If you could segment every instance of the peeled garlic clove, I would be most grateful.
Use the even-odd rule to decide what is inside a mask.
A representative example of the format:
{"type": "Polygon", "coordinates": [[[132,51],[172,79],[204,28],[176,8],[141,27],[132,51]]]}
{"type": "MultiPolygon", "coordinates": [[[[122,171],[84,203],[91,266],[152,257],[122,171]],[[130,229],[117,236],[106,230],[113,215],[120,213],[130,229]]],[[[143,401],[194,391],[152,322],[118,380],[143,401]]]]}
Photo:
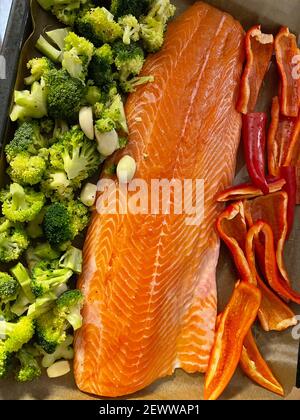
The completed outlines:
{"type": "Polygon", "coordinates": [[[54,363],[52,366],[47,369],[47,374],[49,378],[57,378],[63,376],[67,374],[71,371],[70,364],[68,361],[61,361],[54,363]]]}
{"type": "Polygon", "coordinates": [[[106,133],[100,133],[96,128],[95,132],[98,145],[98,150],[101,155],[105,157],[108,157],[112,155],[119,147],[119,138],[116,129],[106,133]]]}
{"type": "Polygon", "coordinates": [[[131,157],[132,156],[126,155],[119,162],[117,168],[117,176],[120,183],[128,183],[132,181],[136,172],[137,166],[135,160],[131,157]]]}
{"type": "Polygon", "coordinates": [[[90,207],[94,205],[96,200],[97,192],[97,185],[89,183],[87,183],[82,190],[80,198],[82,203],[88,207],[90,207]]]}
{"type": "Polygon", "coordinates": [[[93,112],[92,107],[82,107],[79,113],[79,120],[80,126],[85,135],[91,140],[93,140],[95,136],[94,129],[93,112]]]}

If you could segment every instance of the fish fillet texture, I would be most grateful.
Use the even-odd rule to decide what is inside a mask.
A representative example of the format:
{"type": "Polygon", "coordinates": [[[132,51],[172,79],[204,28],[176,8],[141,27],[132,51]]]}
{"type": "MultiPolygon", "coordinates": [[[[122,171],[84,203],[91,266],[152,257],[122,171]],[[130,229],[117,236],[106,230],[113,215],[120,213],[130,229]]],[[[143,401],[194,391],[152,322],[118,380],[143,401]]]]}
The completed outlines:
{"type": "Polygon", "coordinates": [[[154,75],[155,82],[141,87],[128,98],[126,109],[130,132],[129,146],[113,158],[116,163],[123,154],[132,156],[138,163],[136,177],[149,181],[153,179],[203,179],[205,183],[205,200],[204,219],[200,226],[187,226],[185,215],[132,215],[104,215],[94,214],[84,248],[84,270],[78,284],[86,299],[83,311],[83,326],[75,339],[75,379],[80,390],[101,396],[114,397],[127,395],[142,389],[159,378],[172,374],[177,367],[192,373],[206,371],[213,342],[217,309],[216,270],[219,253],[219,242],[214,226],[220,208],[215,199],[215,194],[232,183],[241,129],[241,118],[235,108],[243,61],[243,29],[231,16],[198,1],[170,25],[163,50],[147,59],[143,73],[154,75]]]}

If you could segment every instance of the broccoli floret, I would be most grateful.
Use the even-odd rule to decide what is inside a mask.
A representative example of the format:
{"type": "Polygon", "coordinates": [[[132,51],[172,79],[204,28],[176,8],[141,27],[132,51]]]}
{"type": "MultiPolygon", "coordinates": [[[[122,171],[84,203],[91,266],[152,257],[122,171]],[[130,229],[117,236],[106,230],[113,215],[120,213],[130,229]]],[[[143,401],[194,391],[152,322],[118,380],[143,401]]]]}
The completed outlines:
{"type": "MultiPolygon", "coordinates": [[[[104,44],[101,48],[96,49],[89,67],[89,77],[94,81],[97,86],[102,87],[112,83],[114,78],[113,70],[112,66],[114,63],[114,59],[112,50],[110,45],[104,44]]],[[[100,98],[99,98],[96,102],[100,101],[100,98]]]]}
{"type": "Polygon", "coordinates": [[[13,181],[22,185],[29,185],[33,186],[41,182],[46,171],[46,162],[42,157],[38,156],[31,156],[28,152],[23,152],[16,156],[11,162],[7,172],[13,181]]]}
{"type": "MultiPolygon", "coordinates": [[[[97,102],[101,101],[101,92],[98,86],[90,85],[87,89],[86,100],[87,104],[94,106],[97,102]]],[[[91,65],[90,66],[91,68],[91,65]]]]}
{"type": "Polygon", "coordinates": [[[72,346],[74,338],[73,336],[69,335],[68,335],[63,343],[59,344],[56,348],[54,352],[55,353],[49,354],[44,351],[44,356],[42,360],[42,365],[44,368],[48,368],[54,364],[57,361],[62,359],[67,360],[72,360],[74,357],[74,351],[72,346]]]}
{"type": "Polygon", "coordinates": [[[96,122],[96,126],[97,130],[101,133],[109,132],[115,129],[117,130],[121,130],[126,133],[128,133],[128,129],[126,117],[123,102],[121,97],[118,93],[112,101],[107,104],[104,108],[99,118],[96,122]]]}
{"type": "Polygon", "coordinates": [[[91,4],[91,0],[38,0],[39,4],[47,11],[51,11],[57,18],[61,22],[67,25],[73,26],[76,18],[81,9],[87,7],[91,4]]]}
{"type": "Polygon", "coordinates": [[[30,85],[35,82],[40,80],[47,72],[54,68],[54,66],[52,62],[47,58],[45,57],[41,57],[43,58],[34,58],[30,60],[27,64],[27,68],[31,71],[31,76],[25,78],[25,83],[26,85],[30,85]]]}
{"type": "Polygon", "coordinates": [[[0,201],[3,203],[2,208],[3,213],[6,218],[13,222],[28,222],[34,220],[36,216],[40,213],[45,203],[45,197],[43,193],[34,191],[33,189],[27,188],[23,188],[20,184],[14,183],[10,185],[9,189],[2,191],[0,195],[0,201]]]}
{"type": "Polygon", "coordinates": [[[62,268],[66,268],[71,269],[74,273],[79,274],[81,274],[82,270],[82,262],[83,258],[82,255],[82,251],[72,246],[67,251],[61,258],[59,262],[59,266],[62,268]]]}
{"type": "Polygon", "coordinates": [[[49,354],[54,353],[58,345],[62,344],[66,339],[66,331],[68,327],[66,320],[62,317],[58,317],[53,309],[45,313],[36,319],[36,331],[37,343],[49,354]]]}
{"type": "Polygon", "coordinates": [[[176,10],[176,7],[170,3],[170,0],[153,0],[151,6],[148,16],[152,17],[163,22],[163,23],[167,23],[175,14],[176,10]]]}
{"type": "Polygon", "coordinates": [[[97,170],[101,161],[101,157],[97,150],[96,142],[89,140],[80,129],[78,126],[75,126],[61,138],[61,140],[53,145],[50,149],[50,162],[53,168],[64,171],[74,187],[80,188],[82,181],[93,175],[97,170]]]}
{"type": "Polygon", "coordinates": [[[54,129],[54,121],[50,118],[45,117],[45,118],[40,121],[40,128],[42,135],[44,134],[48,135],[52,133],[54,129]]]}
{"type": "Polygon", "coordinates": [[[85,81],[88,71],[88,67],[91,60],[94,52],[94,48],[93,44],[84,38],[77,36],[74,32],[70,32],[65,39],[65,45],[62,63],[63,68],[67,70],[70,75],[75,78],[85,81]]]}
{"type": "Polygon", "coordinates": [[[143,50],[140,46],[135,43],[131,43],[130,45],[126,45],[122,42],[119,41],[114,44],[113,49],[115,57],[115,64],[119,72],[118,76],[121,84],[127,81],[130,76],[137,76],[141,72],[145,59],[143,50]]]}
{"type": "Polygon", "coordinates": [[[122,28],[123,30],[123,43],[127,45],[128,45],[132,42],[130,41],[137,42],[139,39],[140,25],[137,19],[132,15],[128,15],[121,17],[118,22],[122,28]]]}
{"type": "Polygon", "coordinates": [[[111,12],[115,17],[119,17],[131,14],[138,18],[142,15],[146,15],[149,9],[149,6],[151,2],[151,0],[112,0],[111,5],[111,12]]]}
{"type": "Polygon", "coordinates": [[[149,16],[143,18],[140,25],[141,29],[141,37],[145,50],[151,53],[157,52],[162,46],[164,42],[165,24],[161,21],[153,18],[149,16]]]}
{"type": "Polygon", "coordinates": [[[41,369],[38,362],[33,354],[32,350],[29,346],[25,346],[16,354],[16,358],[20,361],[20,367],[16,375],[16,380],[23,383],[31,381],[41,376],[41,369]]]}
{"type": "Polygon", "coordinates": [[[52,199],[50,200],[54,202],[59,201],[72,200],[74,197],[74,193],[72,185],[65,172],[53,169],[51,167],[46,179],[42,181],[41,188],[46,197],[52,199]]]}
{"type": "Polygon", "coordinates": [[[52,141],[51,139],[50,143],[52,144],[56,143],[68,130],[69,132],[69,127],[66,121],[57,119],[55,121],[55,125],[53,135],[52,141]]]}
{"type": "Polygon", "coordinates": [[[51,44],[48,42],[44,36],[40,35],[38,39],[35,48],[39,51],[45,56],[52,61],[56,63],[60,63],[62,59],[62,51],[56,48],[51,44]]]}
{"type": "Polygon", "coordinates": [[[88,209],[79,201],[71,201],[67,204],[57,203],[52,204],[47,210],[44,222],[44,231],[47,239],[51,245],[56,246],[60,245],[70,240],[72,240],[88,225],[89,219],[88,209]]]}
{"type": "Polygon", "coordinates": [[[18,322],[14,323],[4,321],[0,321],[0,335],[5,338],[0,345],[1,348],[2,343],[5,347],[6,351],[10,353],[17,352],[27,343],[30,341],[34,334],[34,326],[33,319],[28,316],[19,318],[18,322]]]}
{"type": "Polygon", "coordinates": [[[59,261],[45,261],[47,260],[36,263],[32,270],[32,278],[31,287],[33,294],[37,297],[41,297],[46,294],[51,292],[55,293],[55,289],[61,285],[66,284],[73,274],[72,270],[65,268],[59,268],[59,261]]]}
{"type": "Polygon", "coordinates": [[[14,92],[14,105],[10,117],[12,121],[23,120],[27,118],[35,118],[39,119],[47,116],[47,94],[44,79],[42,78],[40,82],[34,82],[31,86],[31,91],[27,90],[14,92]]]}
{"type": "Polygon", "coordinates": [[[47,100],[49,116],[55,119],[64,120],[74,119],[78,113],[85,94],[85,85],[79,80],[70,76],[66,70],[60,69],[62,70],[52,70],[48,72],[45,78],[47,91],[47,100]]]}
{"type": "Polygon", "coordinates": [[[67,286],[64,284],[55,289],[55,293],[51,292],[41,297],[36,299],[34,303],[29,306],[27,314],[35,319],[48,312],[52,309],[58,296],[59,296],[67,290],[68,290],[67,286]]]}
{"type": "Polygon", "coordinates": [[[129,93],[135,92],[138,86],[145,84],[154,82],[154,77],[152,76],[143,76],[141,77],[135,77],[131,79],[121,83],[122,88],[124,92],[129,93]]]}
{"type": "Polygon", "coordinates": [[[43,232],[42,225],[44,218],[46,210],[44,207],[39,214],[35,217],[35,219],[28,223],[26,230],[30,238],[35,239],[39,238],[43,236],[43,232]]]}
{"type": "Polygon", "coordinates": [[[1,217],[0,222],[0,261],[7,263],[18,259],[22,254],[29,246],[29,241],[26,233],[24,229],[21,224],[17,223],[13,223],[1,217]]]}
{"type": "Polygon", "coordinates": [[[5,345],[2,340],[0,340],[0,379],[2,379],[6,377],[10,369],[11,364],[12,360],[12,354],[6,350],[6,349],[5,345]]]}
{"type": "Polygon", "coordinates": [[[81,310],[83,306],[84,298],[82,294],[79,290],[72,290],[66,292],[60,296],[56,303],[54,310],[58,317],[62,317],[67,320],[72,327],[73,327],[74,331],[78,330],[82,325],[82,321],[81,310]]]}
{"type": "Polygon", "coordinates": [[[31,289],[31,279],[28,272],[22,263],[18,263],[16,266],[11,269],[11,272],[17,281],[29,302],[32,303],[35,299],[31,289]]]}
{"type": "Polygon", "coordinates": [[[14,320],[15,314],[11,310],[10,303],[17,299],[19,290],[19,286],[17,281],[7,273],[0,272],[0,319],[5,319],[3,320],[9,321],[14,320]]]}
{"type": "Polygon", "coordinates": [[[33,155],[37,155],[40,149],[46,147],[47,143],[44,137],[41,135],[40,130],[38,123],[33,121],[32,121],[22,123],[15,133],[13,140],[7,145],[5,149],[7,161],[10,162],[21,153],[25,152],[33,155]]]}
{"type": "Polygon", "coordinates": [[[61,254],[60,252],[52,248],[50,244],[48,243],[40,243],[35,246],[36,247],[31,247],[27,249],[26,256],[26,261],[28,266],[31,271],[35,265],[39,262],[44,261],[42,260],[53,261],[59,259],[61,254]]]}
{"type": "Polygon", "coordinates": [[[76,27],[79,34],[83,36],[89,40],[97,47],[98,47],[105,43],[112,43],[117,39],[122,37],[123,32],[121,27],[115,20],[114,22],[114,17],[108,10],[103,7],[99,7],[88,10],[76,19],[76,27]]]}
{"type": "Polygon", "coordinates": [[[55,45],[58,46],[61,51],[63,51],[65,46],[65,39],[68,35],[70,31],[70,29],[68,28],[59,28],[54,30],[48,31],[46,33],[47,37],[51,39],[52,43],[53,41],[55,45]]]}

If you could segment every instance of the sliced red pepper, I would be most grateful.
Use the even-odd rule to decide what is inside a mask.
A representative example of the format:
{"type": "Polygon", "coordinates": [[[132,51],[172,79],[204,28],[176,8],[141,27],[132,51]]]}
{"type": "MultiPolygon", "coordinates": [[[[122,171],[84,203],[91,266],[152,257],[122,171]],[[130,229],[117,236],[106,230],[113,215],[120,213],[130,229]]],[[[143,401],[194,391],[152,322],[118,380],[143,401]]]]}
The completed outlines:
{"type": "Polygon", "coordinates": [[[285,165],[289,148],[292,143],[294,138],[296,134],[297,118],[283,116],[280,112],[280,108],[279,97],[273,98],[271,116],[271,122],[268,134],[268,165],[269,173],[274,176],[280,176],[280,168],[285,165]]]}
{"type": "MultiPolygon", "coordinates": [[[[277,262],[280,273],[287,284],[290,284],[290,280],[284,262],[284,246],[287,238],[288,226],[287,218],[288,198],[287,193],[282,191],[255,199],[244,203],[245,215],[248,224],[251,228],[257,221],[264,221],[270,226],[274,235],[277,262]]],[[[262,270],[264,271],[264,260],[260,257],[264,255],[264,245],[260,240],[256,240],[256,247],[260,265],[262,270]]]]}
{"type": "MultiPolygon", "coordinates": [[[[247,184],[242,184],[228,189],[218,194],[216,198],[218,202],[224,202],[246,200],[256,198],[264,195],[262,190],[249,183],[247,184]]],[[[285,185],[286,181],[283,179],[273,178],[275,179],[268,179],[268,184],[270,193],[274,193],[282,190],[285,185]]]]}
{"type": "Polygon", "coordinates": [[[260,189],[265,194],[269,194],[269,188],[265,172],[266,158],[265,160],[266,137],[266,131],[267,117],[266,113],[252,113],[243,116],[243,138],[245,158],[247,164],[247,168],[251,179],[254,185],[260,189]]]}
{"type": "Polygon", "coordinates": [[[262,84],[269,67],[274,49],[274,36],[261,33],[261,26],[259,25],[250,29],[247,33],[245,38],[246,64],[242,78],[240,88],[239,99],[237,105],[237,111],[245,114],[254,112],[262,84]]]}
{"type": "Polygon", "coordinates": [[[294,74],[295,63],[294,62],[295,56],[299,55],[299,50],[297,46],[297,39],[295,35],[290,33],[289,29],[286,27],[282,27],[275,39],[275,50],[278,67],[281,78],[281,93],[280,97],[281,113],[288,117],[298,117],[300,102],[300,79],[295,77],[294,74]]]}
{"type": "Polygon", "coordinates": [[[252,277],[256,274],[255,253],[255,240],[259,240],[261,234],[264,238],[264,243],[263,247],[264,251],[264,266],[265,276],[271,288],[282,297],[295,303],[300,304],[300,294],[292,289],[282,277],[278,269],[274,244],[274,237],[272,229],[267,223],[260,221],[252,226],[247,235],[246,246],[246,254],[250,269],[252,273],[252,277]]]}
{"type": "Polygon", "coordinates": [[[240,365],[245,374],[252,380],[259,385],[264,388],[281,396],[284,396],[284,391],[281,385],[274,376],[271,370],[262,356],[259,350],[252,334],[251,329],[247,335],[244,341],[242,353],[240,361],[240,365]]]}
{"type": "Polygon", "coordinates": [[[219,398],[231,380],[235,372],[240,360],[244,341],[257,316],[261,301],[261,293],[258,288],[250,284],[243,282],[239,282],[236,287],[230,301],[221,317],[219,325],[217,329],[214,346],[211,355],[208,369],[205,379],[204,400],[215,400],[219,398]]]}
{"type": "Polygon", "coordinates": [[[248,282],[258,286],[261,291],[263,296],[261,306],[258,315],[262,328],[266,331],[281,331],[295,325],[295,315],[284,302],[279,299],[273,291],[269,289],[259,277],[256,271],[255,259],[250,268],[245,253],[247,233],[247,228],[243,203],[239,202],[228,207],[219,217],[217,223],[217,229],[220,236],[229,248],[241,277],[248,282]]]}
{"type": "Polygon", "coordinates": [[[293,131],[291,139],[288,146],[284,163],[284,166],[295,166],[300,167],[300,116],[299,116],[295,123],[294,131],[293,131]]]}
{"type": "Polygon", "coordinates": [[[288,194],[288,199],[287,218],[288,228],[287,237],[288,239],[293,229],[295,216],[296,201],[297,183],[296,168],[291,166],[287,167],[282,167],[280,172],[281,178],[285,179],[286,183],[284,187],[284,191],[288,194]]]}

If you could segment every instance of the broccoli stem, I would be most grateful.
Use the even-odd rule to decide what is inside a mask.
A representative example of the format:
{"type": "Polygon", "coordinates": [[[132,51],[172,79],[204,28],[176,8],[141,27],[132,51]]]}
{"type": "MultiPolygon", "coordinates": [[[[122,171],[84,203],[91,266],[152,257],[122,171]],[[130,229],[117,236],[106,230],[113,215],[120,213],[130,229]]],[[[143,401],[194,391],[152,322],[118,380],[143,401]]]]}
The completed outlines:
{"type": "Polygon", "coordinates": [[[26,297],[30,303],[32,303],[36,300],[31,290],[31,280],[26,269],[21,262],[11,269],[11,272],[18,281],[26,297]]]}
{"type": "Polygon", "coordinates": [[[43,36],[40,36],[36,44],[36,47],[40,52],[53,61],[57,63],[61,62],[62,56],[62,52],[57,49],[50,44],[43,36]]]}

